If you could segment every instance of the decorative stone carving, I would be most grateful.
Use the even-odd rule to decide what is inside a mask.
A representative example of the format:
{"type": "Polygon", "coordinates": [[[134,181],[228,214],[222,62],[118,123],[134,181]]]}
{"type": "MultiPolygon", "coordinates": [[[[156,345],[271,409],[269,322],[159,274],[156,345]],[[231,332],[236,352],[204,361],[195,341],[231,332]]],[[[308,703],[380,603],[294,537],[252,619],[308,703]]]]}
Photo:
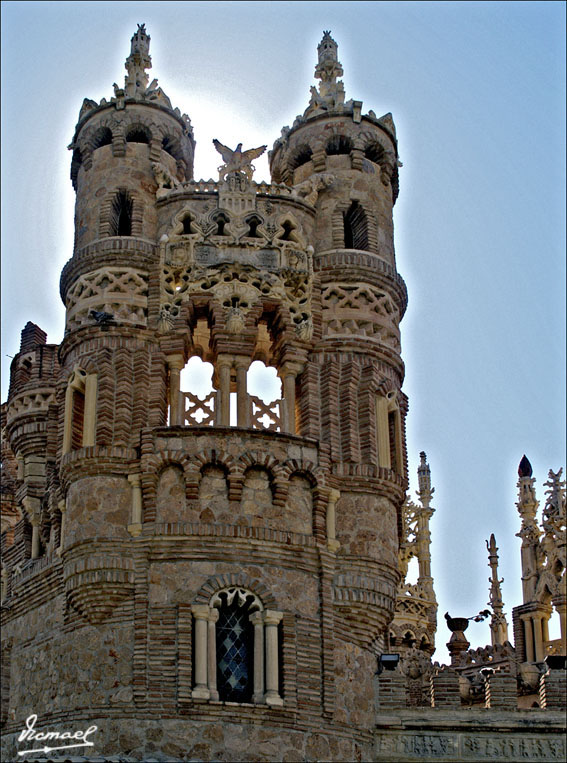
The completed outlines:
{"type": "Polygon", "coordinates": [[[220,181],[226,179],[228,175],[233,173],[244,174],[250,182],[252,179],[254,169],[252,161],[262,155],[265,151],[267,147],[266,145],[242,152],[242,143],[238,144],[235,150],[232,150],[215,139],[213,139],[213,143],[216,149],[222,156],[224,163],[218,168],[220,181]]]}

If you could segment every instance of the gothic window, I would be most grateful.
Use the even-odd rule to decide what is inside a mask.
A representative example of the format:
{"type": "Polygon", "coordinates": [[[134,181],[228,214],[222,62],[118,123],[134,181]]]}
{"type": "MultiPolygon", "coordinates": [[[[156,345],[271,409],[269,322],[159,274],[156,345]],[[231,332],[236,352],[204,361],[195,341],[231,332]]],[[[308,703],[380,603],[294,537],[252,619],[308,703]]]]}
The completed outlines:
{"type": "Polygon", "coordinates": [[[182,233],[185,235],[191,234],[192,233],[191,228],[192,219],[191,215],[187,214],[188,215],[185,215],[182,221],[183,229],[182,233]]]}
{"type": "Polygon", "coordinates": [[[228,216],[221,212],[215,216],[214,221],[217,227],[216,235],[222,236],[227,235],[224,228],[230,223],[228,216]]]}
{"type": "Polygon", "coordinates": [[[132,236],[132,222],[133,202],[129,193],[124,189],[120,189],[115,196],[111,205],[110,220],[110,236],[132,236]]]}
{"type": "Polygon", "coordinates": [[[283,241],[291,241],[295,240],[295,236],[293,234],[295,227],[291,221],[285,220],[282,224],[283,232],[277,237],[283,241]]]}
{"type": "Polygon", "coordinates": [[[279,626],[283,613],[265,609],[259,597],[248,590],[233,585],[216,592],[207,604],[192,605],[194,621],[194,685],[192,697],[202,699],[283,706],[283,701],[280,695],[281,636],[279,626]]]}
{"type": "Polygon", "coordinates": [[[366,215],[361,205],[356,201],[351,204],[349,209],[344,215],[344,244],[346,249],[357,249],[368,250],[368,225],[366,215]]]}
{"type": "Polygon", "coordinates": [[[246,222],[248,226],[248,230],[246,234],[247,237],[256,238],[260,237],[257,231],[258,226],[262,223],[261,219],[256,215],[254,215],[246,219],[246,222]]]}
{"type": "Polygon", "coordinates": [[[175,159],[177,160],[182,158],[178,143],[175,139],[169,136],[165,136],[162,141],[162,149],[175,159]]]}

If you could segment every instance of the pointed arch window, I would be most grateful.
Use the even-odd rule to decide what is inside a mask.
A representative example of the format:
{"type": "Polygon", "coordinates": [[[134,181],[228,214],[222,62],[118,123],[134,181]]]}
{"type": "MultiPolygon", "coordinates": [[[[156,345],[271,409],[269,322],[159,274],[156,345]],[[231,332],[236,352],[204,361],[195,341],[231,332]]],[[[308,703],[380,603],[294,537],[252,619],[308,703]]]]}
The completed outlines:
{"type": "Polygon", "coordinates": [[[344,244],[346,249],[355,249],[368,250],[368,224],[365,212],[361,205],[355,200],[344,215],[344,244]]]}
{"type": "Polygon", "coordinates": [[[400,411],[394,393],[389,393],[386,397],[379,395],[376,401],[376,436],[378,456],[378,466],[392,470],[403,476],[402,442],[401,418],[400,411]]]}

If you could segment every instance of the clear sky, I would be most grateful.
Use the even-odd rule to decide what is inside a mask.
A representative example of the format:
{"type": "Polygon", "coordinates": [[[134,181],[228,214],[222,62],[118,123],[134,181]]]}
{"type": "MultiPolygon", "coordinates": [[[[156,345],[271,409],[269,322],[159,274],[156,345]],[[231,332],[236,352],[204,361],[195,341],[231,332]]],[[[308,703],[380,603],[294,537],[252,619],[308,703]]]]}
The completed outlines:
{"type": "MultiPolygon", "coordinates": [[[[397,266],[409,289],[409,308],[402,325],[402,344],[407,373],[404,388],[410,399],[407,437],[413,491],[420,449],[427,451],[434,486],[433,567],[439,604],[438,657],[444,657],[448,635],[442,613],[469,617],[486,606],[489,574],[485,541],[494,531],[499,548],[506,614],[521,601],[516,481],[518,464],[524,452],[531,460],[541,503],[548,469],[565,466],[565,2],[492,2],[2,2],[2,400],[6,399],[10,357],[18,351],[20,331],[29,319],[47,331],[49,343],[62,340],[65,313],[57,289],[61,269],[72,253],[74,193],[69,179],[70,143],[83,98],[111,98],[113,82],[123,83],[124,63],[137,23],[145,23],[150,34],[154,76],[176,106],[191,116],[197,140],[195,177],[215,177],[219,159],[211,143],[214,137],[229,145],[270,145],[307,105],[318,43],[325,28],[337,39],[347,99],[363,100],[363,112],[394,113],[401,157],[400,196],[395,208],[397,266]]],[[[474,647],[489,643],[488,627],[472,623],[467,633],[474,647]]],[[[266,156],[256,162],[256,179],[269,179],[266,156]]]]}

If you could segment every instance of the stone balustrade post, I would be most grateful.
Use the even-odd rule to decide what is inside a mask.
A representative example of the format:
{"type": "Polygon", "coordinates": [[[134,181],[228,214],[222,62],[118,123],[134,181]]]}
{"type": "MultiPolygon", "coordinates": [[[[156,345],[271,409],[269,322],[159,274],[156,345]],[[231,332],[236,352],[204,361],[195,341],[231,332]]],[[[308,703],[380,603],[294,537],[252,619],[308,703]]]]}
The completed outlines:
{"type": "Polygon", "coordinates": [[[217,366],[218,370],[220,399],[219,412],[217,423],[221,426],[230,426],[230,383],[231,377],[232,357],[227,357],[219,356],[217,366]]]}

